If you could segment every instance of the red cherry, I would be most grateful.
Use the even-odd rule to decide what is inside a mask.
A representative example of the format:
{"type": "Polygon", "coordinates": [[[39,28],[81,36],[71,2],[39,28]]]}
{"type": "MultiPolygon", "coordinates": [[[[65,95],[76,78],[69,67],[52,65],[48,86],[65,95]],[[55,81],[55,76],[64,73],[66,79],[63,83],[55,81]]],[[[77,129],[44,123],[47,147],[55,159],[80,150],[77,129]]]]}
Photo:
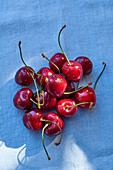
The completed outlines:
{"type": "Polygon", "coordinates": [[[66,78],[67,79],[71,81],[76,82],[80,81],[80,80],[82,77],[83,73],[83,69],[81,65],[82,64],[77,63],[79,62],[74,61],[70,61],[70,65],[69,66],[68,62],[65,62],[62,67],[62,72],[66,78]]]}
{"type": "MultiPolygon", "coordinates": [[[[34,73],[31,71],[25,66],[21,68],[16,72],[15,79],[16,83],[20,85],[26,86],[30,85],[33,81],[33,79],[30,74],[31,73],[35,79],[35,73],[34,73]]],[[[34,71],[30,66],[29,68],[34,71]]]]}
{"type": "Polygon", "coordinates": [[[77,62],[81,64],[83,68],[83,74],[85,75],[89,75],[92,71],[93,65],[89,58],[82,56],[78,57],[74,60],[77,62]]]}
{"type": "Polygon", "coordinates": [[[75,61],[69,61],[69,60],[62,48],[60,41],[60,36],[62,31],[66,26],[65,24],[61,29],[58,36],[58,41],[60,48],[62,51],[67,61],[67,62],[64,63],[62,67],[62,72],[66,78],[67,79],[74,82],[79,82],[79,81],[82,77],[83,73],[83,69],[80,63],[78,63],[75,61]]]}
{"type": "MultiPolygon", "coordinates": [[[[57,125],[56,125],[52,123],[49,124],[49,125],[45,130],[45,132],[46,134],[51,136],[52,135],[57,135],[61,132],[58,126],[57,127],[58,124],[63,131],[64,127],[64,122],[62,118],[58,115],[56,113],[50,112],[52,113],[48,113],[44,116],[44,120],[49,120],[55,122],[57,125]]],[[[49,123],[45,122],[44,124],[48,124],[49,123]]]]}
{"type": "Polygon", "coordinates": [[[26,127],[31,130],[40,130],[42,128],[43,124],[41,120],[44,116],[43,112],[37,108],[32,108],[34,109],[31,109],[25,112],[23,118],[23,122],[26,127]]]}
{"type": "MultiPolygon", "coordinates": [[[[57,53],[53,56],[52,57],[50,60],[51,61],[59,68],[60,72],[62,71],[62,65],[67,61],[65,56],[63,56],[65,55],[61,53],[57,53]]],[[[57,68],[50,62],[49,61],[49,65],[52,70],[56,73],[59,73],[57,68]]]]}
{"type": "Polygon", "coordinates": [[[47,82],[47,78],[52,75],[55,74],[52,70],[46,67],[44,67],[40,69],[37,73],[38,74],[42,76],[38,76],[37,74],[36,79],[37,83],[40,85],[42,77],[43,77],[42,83],[42,87],[46,87],[45,86],[47,82]]]}
{"type": "Polygon", "coordinates": [[[13,102],[15,106],[16,107],[20,109],[24,109],[22,110],[28,109],[32,106],[32,102],[31,102],[30,98],[33,98],[33,92],[28,88],[23,88],[19,90],[15,95],[13,99],[13,102]]]}
{"type": "Polygon", "coordinates": [[[48,92],[49,93],[53,96],[57,98],[62,96],[67,87],[67,82],[64,77],[58,74],[54,74],[48,78],[48,82],[46,84],[45,88],[48,92]]]}
{"type": "MultiPolygon", "coordinates": [[[[78,103],[76,104],[85,102],[91,102],[92,104],[92,108],[95,104],[96,102],[96,98],[95,91],[90,87],[88,86],[76,92],[74,96],[75,102],[78,103]]],[[[90,103],[89,104],[85,104],[79,105],[79,107],[84,108],[89,108],[90,104],[90,103]]],[[[81,88],[80,86],[79,90],[81,88]]]]}
{"type": "MultiPolygon", "coordinates": [[[[44,91],[44,101],[44,105],[41,106],[41,109],[44,110],[49,110],[53,108],[56,104],[57,103],[57,99],[53,96],[52,96],[46,91],[44,91]]],[[[42,104],[43,103],[43,99],[42,95],[40,95],[39,100],[40,100],[40,104],[42,104]]],[[[38,102],[37,93],[34,97],[34,100],[37,104],[38,102]]]]}
{"type": "Polygon", "coordinates": [[[76,103],[90,102],[90,104],[83,104],[78,107],[85,108],[90,108],[90,109],[94,106],[96,102],[96,98],[95,91],[94,91],[98,82],[106,67],[106,63],[104,62],[102,63],[104,66],[101,72],[97,78],[97,80],[95,82],[93,90],[92,88],[88,86],[74,93],[76,94],[74,96],[75,100],[76,103]]]}
{"type": "Polygon", "coordinates": [[[69,117],[73,115],[77,112],[78,108],[77,106],[72,107],[68,107],[66,106],[71,106],[76,105],[75,101],[71,99],[63,99],[61,100],[57,103],[56,108],[57,113],[64,117],[69,117]]]}

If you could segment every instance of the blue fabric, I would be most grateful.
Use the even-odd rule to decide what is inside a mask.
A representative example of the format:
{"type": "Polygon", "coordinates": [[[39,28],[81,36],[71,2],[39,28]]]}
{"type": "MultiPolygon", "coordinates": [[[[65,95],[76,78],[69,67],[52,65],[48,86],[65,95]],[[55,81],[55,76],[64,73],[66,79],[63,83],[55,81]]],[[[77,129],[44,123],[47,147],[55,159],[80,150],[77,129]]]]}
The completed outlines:
{"type": "MultiPolygon", "coordinates": [[[[25,170],[29,169],[44,170],[63,170],[67,169],[74,170],[113,170],[113,100],[113,48],[113,0],[56,0],[58,1],[34,0],[29,1],[25,0],[13,0],[9,1],[5,0],[0,2],[0,72],[0,123],[0,170],[25,170]],[[103,60],[107,65],[106,69],[98,83],[95,93],[97,98],[97,102],[95,106],[92,110],[85,110],[81,109],[72,117],[65,119],[65,128],[63,132],[63,140],[59,146],[54,146],[54,140],[58,140],[58,136],[57,138],[45,136],[45,142],[48,151],[51,157],[51,161],[48,161],[44,152],[41,141],[41,131],[36,132],[30,131],[24,127],[22,120],[23,112],[17,109],[13,106],[13,97],[15,94],[21,87],[15,83],[14,77],[17,70],[23,65],[19,56],[18,43],[21,39],[22,43],[22,49],[24,58],[27,64],[34,68],[37,72],[42,66],[48,66],[48,62],[40,56],[42,52],[50,58],[56,53],[61,51],[58,45],[57,38],[59,30],[65,23],[67,26],[61,36],[61,43],[65,52],[69,59],[74,59],[79,56],[83,55],[88,57],[93,63],[93,71],[90,75],[83,78],[80,83],[80,86],[92,82],[94,83],[98,75],[103,68],[102,64],[103,60]]],[[[28,87],[35,89],[33,84],[28,87]]]]}

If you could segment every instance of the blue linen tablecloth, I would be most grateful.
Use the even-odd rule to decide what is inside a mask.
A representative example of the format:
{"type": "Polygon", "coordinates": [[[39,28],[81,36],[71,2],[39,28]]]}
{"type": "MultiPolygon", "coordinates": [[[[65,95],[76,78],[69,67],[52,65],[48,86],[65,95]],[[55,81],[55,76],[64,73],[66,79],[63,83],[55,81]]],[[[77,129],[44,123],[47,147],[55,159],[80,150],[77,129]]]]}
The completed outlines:
{"type": "MultiPolygon", "coordinates": [[[[7,1],[0,1],[0,81],[0,150],[0,170],[25,170],[30,169],[39,170],[86,170],[113,170],[113,0],[107,0],[50,0],[30,0],[32,1],[22,0],[19,1],[15,0],[7,1]],[[14,77],[17,70],[23,65],[19,56],[18,43],[21,39],[22,43],[22,49],[24,58],[27,64],[34,68],[37,72],[42,66],[48,66],[48,62],[40,56],[43,51],[50,59],[56,52],[61,52],[57,40],[58,32],[65,23],[66,27],[61,36],[61,41],[63,48],[69,59],[74,59],[79,56],[87,56],[93,63],[93,71],[90,75],[83,78],[80,83],[80,86],[92,82],[94,83],[98,75],[103,68],[102,64],[103,60],[107,65],[106,69],[98,83],[95,93],[97,98],[97,102],[95,106],[92,110],[85,110],[81,109],[72,117],[65,119],[65,128],[63,132],[63,138],[61,143],[58,147],[54,146],[54,140],[58,140],[58,137],[54,138],[45,136],[45,142],[48,151],[51,157],[51,161],[48,161],[44,152],[41,141],[41,131],[36,132],[30,131],[24,127],[22,120],[23,115],[23,111],[16,109],[13,105],[13,97],[15,94],[21,87],[15,83],[14,77]]],[[[28,87],[35,89],[33,84],[28,87]]]]}

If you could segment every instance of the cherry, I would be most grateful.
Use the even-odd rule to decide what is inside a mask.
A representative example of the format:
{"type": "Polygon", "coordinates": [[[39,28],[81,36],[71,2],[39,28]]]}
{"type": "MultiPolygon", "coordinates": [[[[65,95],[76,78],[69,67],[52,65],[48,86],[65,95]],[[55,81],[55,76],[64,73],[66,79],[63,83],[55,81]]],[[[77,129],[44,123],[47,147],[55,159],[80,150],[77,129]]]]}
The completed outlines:
{"type": "Polygon", "coordinates": [[[43,117],[45,118],[40,120],[44,122],[44,126],[42,130],[42,143],[45,151],[49,161],[50,159],[50,157],[46,149],[44,142],[44,131],[47,135],[51,136],[52,135],[58,135],[60,132],[61,134],[60,140],[56,143],[53,144],[58,145],[61,143],[62,137],[62,131],[64,128],[64,122],[62,118],[55,113],[50,112],[52,113],[48,113],[43,117]]]}
{"type": "Polygon", "coordinates": [[[68,84],[66,89],[64,93],[61,97],[63,99],[63,98],[71,98],[73,96],[73,93],[70,93],[71,92],[75,91],[75,86],[73,82],[70,81],[67,81],[67,83],[68,84]],[[67,95],[66,92],[69,92],[67,95]],[[70,94],[69,93],[70,93],[70,94]]]}
{"type": "Polygon", "coordinates": [[[75,92],[74,98],[76,103],[90,102],[90,104],[83,104],[78,107],[85,108],[89,108],[90,106],[90,108],[94,106],[96,102],[96,100],[95,89],[98,81],[102,74],[105,69],[106,65],[107,64],[103,62],[102,64],[104,64],[104,68],[103,69],[99,75],[94,85],[94,88],[92,88],[88,86],[80,90],[79,89],[81,88],[77,89],[80,91],[75,92]]]}
{"type": "Polygon", "coordinates": [[[33,79],[30,74],[31,73],[35,79],[35,73],[31,72],[34,71],[30,66],[29,68],[33,71],[31,71],[25,66],[21,68],[16,72],[15,79],[16,83],[20,85],[26,86],[31,84],[33,81],[33,79]]]}
{"type": "MultiPolygon", "coordinates": [[[[45,133],[50,136],[53,135],[57,135],[62,131],[59,129],[61,128],[63,131],[64,127],[64,122],[62,118],[58,115],[56,113],[50,112],[51,113],[47,113],[44,117],[44,120],[52,121],[57,124],[58,125],[56,125],[52,123],[50,123],[48,127],[45,129],[45,133]],[[58,126],[60,126],[60,128],[59,128],[58,126]]],[[[43,123],[46,125],[48,122],[43,123]]]]}
{"type": "Polygon", "coordinates": [[[68,107],[66,106],[71,106],[76,105],[75,101],[71,99],[63,99],[61,100],[57,103],[56,108],[57,113],[64,117],[69,117],[73,115],[77,112],[78,108],[77,106],[73,107],[68,107]]]}
{"type": "Polygon", "coordinates": [[[81,64],[83,68],[83,75],[89,75],[92,71],[93,65],[89,58],[85,57],[86,56],[81,56],[79,57],[78,57],[74,60],[77,62],[81,64]]]}
{"type": "Polygon", "coordinates": [[[42,128],[43,124],[41,120],[44,116],[43,112],[39,109],[37,108],[32,108],[34,109],[27,110],[24,114],[23,118],[23,122],[26,127],[31,130],[40,130],[42,128]]]}
{"type": "Polygon", "coordinates": [[[32,100],[31,102],[30,98],[33,98],[33,92],[28,88],[23,88],[18,91],[17,92],[14,97],[13,100],[13,102],[15,106],[16,107],[20,109],[24,109],[22,110],[29,109],[32,105],[32,100]]]}
{"type": "Polygon", "coordinates": [[[89,104],[83,104],[78,107],[85,108],[89,108],[90,104],[91,101],[92,103],[92,108],[95,104],[96,102],[96,98],[95,91],[90,87],[88,86],[80,90],[78,88],[79,91],[76,92],[74,96],[75,101],[78,105],[78,103],[89,102],[89,104]]]}
{"type": "Polygon", "coordinates": [[[71,81],[76,82],[80,81],[80,79],[81,79],[83,74],[83,70],[81,64],[77,63],[79,62],[74,61],[70,61],[70,66],[68,62],[65,62],[62,67],[62,72],[66,78],[67,79],[71,81]]]}
{"type": "Polygon", "coordinates": [[[48,81],[45,86],[45,88],[48,92],[49,93],[53,96],[57,98],[62,96],[67,87],[67,82],[64,77],[58,74],[54,74],[48,77],[48,81]]]}
{"type": "Polygon", "coordinates": [[[54,74],[55,74],[50,68],[44,67],[40,69],[37,73],[38,74],[40,74],[36,76],[36,80],[39,85],[40,85],[41,81],[42,77],[43,78],[42,83],[42,87],[45,87],[46,83],[47,83],[48,77],[54,74]],[[40,75],[41,75],[41,76],[40,77],[40,75]]]}
{"type": "Polygon", "coordinates": [[[65,24],[61,29],[58,36],[58,42],[61,49],[63,53],[66,58],[67,62],[64,63],[62,67],[62,72],[66,78],[67,79],[74,82],[79,82],[82,77],[83,73],[83,69],[81,64],[75,61],[69,61],[65,53],[64,52],[60,43],[60,35],[62,31],[66,26],[65,24]]]}
{"type": "MultiPolygon", "coordinates": [[[[55,56],[54,54],[50,60],[51,61],[59,68],[60,72],[62,72],[62,65],[67,61],[64,55],[65,54],[60,53],[56,53],[55,56]]],[[[58,73],[58,69],[50,62],[49,61],[49,65],[52,70],[56,73],[58,73]]]]}
{"type": "MultiPolygon", "coordinates": [[[[57,99],[53,96],[50,95],[52,94],[49,94],[45,89],[44,94],[44,104],[41,106],[41,109],[44,110],[49,110],[53,108],[56,104],[57,103],[57,99]]],[[[43,96],[41,95],[39,96],[40,104],[42,104],[43,102],[43,96]]],[[[35,93],[34,100],[37,104],[38,103],[38,99],[36,94],[35,93]]]]}

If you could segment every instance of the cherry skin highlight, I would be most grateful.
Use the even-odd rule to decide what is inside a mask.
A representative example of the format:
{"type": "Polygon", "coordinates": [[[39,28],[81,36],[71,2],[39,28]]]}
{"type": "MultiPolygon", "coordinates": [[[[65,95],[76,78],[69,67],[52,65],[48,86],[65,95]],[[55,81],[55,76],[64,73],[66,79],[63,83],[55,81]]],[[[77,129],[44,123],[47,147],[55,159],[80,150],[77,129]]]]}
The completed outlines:
{"type": "Polygon", "coordinates": [[[32,108],[34,109],[27,110],[24,114],[23,118],[23,122],[26,127],[31,130],[40,130],[42,128],[43,124],[41,120],[44,116],[43,112],[37,108],[32,108]]]}
{"type": "Polygon", "coordinates": [[[83,73],[83,69],[81,65],[82,64],[77,63],[79,62],[74,61],[70,61],[70,63],[71,65],[68,64],[68,62],[65,62],[62,67],[62,72],[66,78],[67,79],[73,82],[77,82],[80,81],[81,77],[82,78],[83,73]]]}
{"type": "Polygon", "coordinates": [[[31,102],[30,98],[33,98],[33,92],[28,88],[23,88],[19,90],[15,95],[13,99],[13,102],[16,108],[21,109],[23,110],[28,109],[32,106],[33,103],[31,102]]]}
{"type": "MultiPolygon", "coordinates": [[[[66,89],[65,92],[70,92],[75,91],[75,86],[73,82],[67,80],[67,84],[68,84],[66,89]]],[[[74,94],[72,93],[70,94],[63,94],[61,97],[61,99],[64,99],[73,97],[74,94]]]]}
{"type": "Polygon", "coordinates": [[[56,110],[58,114],[64,117],[69,117],[73,115],[77,112],[78,108],[77,106],[72,107],[68,107],[66,106],[71,106],[76,105],[75,101],[71,99],[63,99],[59,101],[56,106],[56,110]]]}
{"type": "Polygon", "coordinates": [[[88,75],[92,72],[93,66],[93,65],[89,58],[88,58],[84,56],[79,56],[81,57],[78,57],[74,60],[77,62],[81,64],[83,68],[83,75],[88,75]]]}
{"type": "MultiPolygon", "coordinates": [[[[90,87],[88,86],[76,92],[74,95],[75,102],[78,104],[78,103],[89,102],[91,103],[92,101],[92,108],[95,104],[96,102],[96,98],[95,91],[90,87]]],[[[82,104],[78,106],[81,108],[85,108],[83,109],[88,108],[89,108],[90,104],[82,104]]]]}
{"type": "MultiPolygon", "coordinates": [[[[51,113],[47,113],[44,117],[44,120],[49,120],[54,122],[58,124],[63,131],[64,127],[64,122],[62,118],[58,115],[56,113],[50,112],[51,113]]],[[[52,123],[50,123],[48,127],[45,129],[45,133],[50,136],[53,135],[57,135],[61,132],[58,126],[52,123]]],[[[44,121],[44,125],[49,123],[45,122],[44,121]]]]}
{"type": "MultiPolygon", "coordinates": [[[[46,111],[51,109],[56,105],[57,101],[57,99],[53,96],[50,95],[52,94],[49,94],[45,89],[44,93],[44,105],[41,106],[42,111],[43,110],[47,110],[46,111]]],[[[41,95],[39,96],[40,104],[42,104],[43,102],[43,97],[41,95]]],[[[38,101],[37,94],[35,94],[34,99],[34,100],[37,104],[38,101]]]]}
{"type": "MultiPolygon", "coordinates": [[[[51,61],[59,68],[60,72],[62,71],[62,65],[67,61],[64,55],[65,54],[59,53],[57,53],[53,56],[52,57],[50,60],[51,61]]],[[[50,62],[49,61],[49,66],[51,69],[52,70],[56,73],[59,73],[57,68],[50,62]]]]}
{"type": "MultiPolygon", "coordinates": [[[[35,74],[31,71],[25,66],[21,68],[16,72],[15,79],[16,83],[23,86],[27,86],[31,84],[33,81],[33,79],[30,74],[31,73],[35,79],[35,74]]],[[[29,68],[34,71],[30,66],[29,68]]]]}
{"type": "Polygon", "coordinates": [[[53,96],[57,98],[62,96],[67,87],[67,83],[66,79],[62,76],[58,74],[54,74],[48,78],[48,82],[46,84],[45,88],[48,92],[49,93],[53,96]]]}
{"type": "Polygon", "coordinates": [[[52,75],[55,74],[50,68],[44,67],[40,69],[37,73],[41,75],[42,76],[38,76],[37,74],[36,79],[37,83],[40,85],[42,77],[43,77],[42,83],[42,87],[46,87],[45,86],[47,82],[47,78],[52,75]]]}

